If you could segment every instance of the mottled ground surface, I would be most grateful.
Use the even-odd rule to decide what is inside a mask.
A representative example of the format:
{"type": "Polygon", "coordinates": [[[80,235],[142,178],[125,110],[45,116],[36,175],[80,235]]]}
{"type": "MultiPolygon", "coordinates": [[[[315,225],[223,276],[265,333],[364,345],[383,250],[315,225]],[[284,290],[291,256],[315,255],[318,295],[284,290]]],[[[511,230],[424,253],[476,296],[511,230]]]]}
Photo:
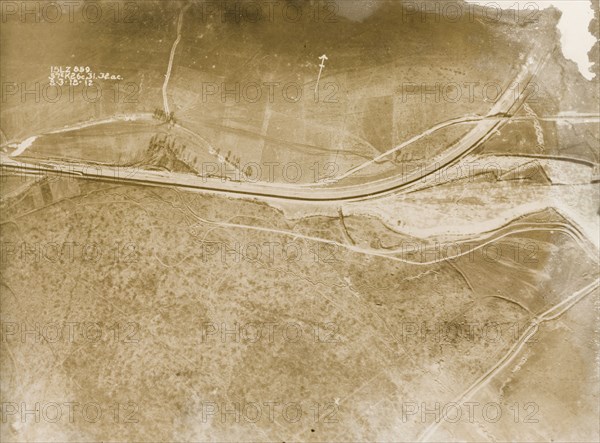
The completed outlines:
{"type": "Polygon", "coordinates": [[[496,10],[458,2],[341,1],[273,2],[128,1],[110,2],[2,2],[0,78],[2,85],[0,136],[0,350],[1,440],[6,442],[157,441],[234,442],[599,441],[599,153],[600,127],[598,79],[589,81],[561,54],[557,9],[496,10]]]}

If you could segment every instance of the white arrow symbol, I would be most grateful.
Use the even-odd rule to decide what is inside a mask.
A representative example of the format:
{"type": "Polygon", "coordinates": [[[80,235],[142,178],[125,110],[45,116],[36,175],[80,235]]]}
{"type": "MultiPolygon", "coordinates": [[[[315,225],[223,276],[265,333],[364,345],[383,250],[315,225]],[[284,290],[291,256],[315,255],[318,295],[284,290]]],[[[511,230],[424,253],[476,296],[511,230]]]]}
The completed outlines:
{"type": "Polygon", "coordinates": [[[317,81],[315,88],[315,92],[317,92],[319,83],[323,68],[325,67],[325,60],[328,60],[328,58],[325,54],[319,57],[320,61],[321,59],[321,63],[319,66],[320,68],[318,76],[317,81]]]}

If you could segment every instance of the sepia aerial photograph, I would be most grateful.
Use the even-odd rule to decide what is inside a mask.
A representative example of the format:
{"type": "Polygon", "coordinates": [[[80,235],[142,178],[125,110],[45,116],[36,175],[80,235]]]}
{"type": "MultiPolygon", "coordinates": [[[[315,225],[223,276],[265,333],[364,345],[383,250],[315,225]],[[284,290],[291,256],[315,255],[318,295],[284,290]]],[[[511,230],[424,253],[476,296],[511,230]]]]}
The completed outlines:
{"type": "Polygon", "coordinates": [[[586,443],[600,440],[600,0],[0,0],[0,442],[5,443],[379,443],[450,442],[586,443]]]}

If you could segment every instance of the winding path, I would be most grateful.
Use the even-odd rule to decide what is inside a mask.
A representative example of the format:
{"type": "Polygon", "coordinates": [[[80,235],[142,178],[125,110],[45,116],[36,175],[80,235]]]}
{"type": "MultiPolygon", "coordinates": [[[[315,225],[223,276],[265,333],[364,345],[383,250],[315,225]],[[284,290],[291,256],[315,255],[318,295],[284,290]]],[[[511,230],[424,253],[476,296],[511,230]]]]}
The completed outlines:
{"type": "Polygon", "coordinates": [[[174,58],[176,51],[178,45],[181,39],[181,31],[183,22],[183,18],[185,10],[190,6],[187,3],[181,10],[179,14],[177,28],[177,37],[173,44],[171,51],[164,83],[162,89],[163,101],[165,114],[168,115],[170,114],[170,110],[168,102],[167,92],[168,84],[170,77],[172,69],[174,58]]]}

